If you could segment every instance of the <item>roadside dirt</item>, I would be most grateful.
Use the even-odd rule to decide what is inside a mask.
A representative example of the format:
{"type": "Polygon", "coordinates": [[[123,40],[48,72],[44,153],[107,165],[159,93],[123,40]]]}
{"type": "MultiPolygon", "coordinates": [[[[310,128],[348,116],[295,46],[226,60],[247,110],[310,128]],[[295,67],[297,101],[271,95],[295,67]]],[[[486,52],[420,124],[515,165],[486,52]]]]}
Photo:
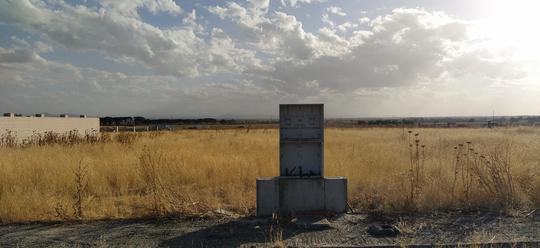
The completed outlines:
{"type": "Polygon", "coordinates": [[[269,219],[259,219],[252,217],[237,218],[229,217],[218,217],[195,219],[171,218],[144,220],[122,220],[58,223],[37,223],[0,225],[0,247],[109,247],[126,246],[149,247],[232,247],[273,246],[277,245],[294,246],[371,246],[404,245],[413,244],[417,245],[512,242],[527,246],[540,247],[540,212],[519,213],[513,216],[484,213],[455,213],[410,216],[386,216],[365,213],[341,215],[325,220],[304,217],[290,220],[273,221],[269,219]],[[401,234],[395,237],[375,237],[367,233],[369,226],[377,224],[390,224],[399,228],[401,234]]]}

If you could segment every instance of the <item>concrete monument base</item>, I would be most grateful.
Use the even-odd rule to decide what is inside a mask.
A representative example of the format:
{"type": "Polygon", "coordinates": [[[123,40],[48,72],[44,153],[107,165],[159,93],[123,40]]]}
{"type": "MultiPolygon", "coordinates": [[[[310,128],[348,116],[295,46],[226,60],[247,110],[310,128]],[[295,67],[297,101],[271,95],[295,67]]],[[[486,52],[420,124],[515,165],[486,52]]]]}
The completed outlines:
{"type": "Polygon", "coordinates": [[[298,177],[274,177],[270,178],[261,178],[257,179],[257,217],[271,216],[274,212],[283,215],[308,213],[322,211],[329,212],[342,213],[346,211],[347,203],[347,179],[344,177],[316,177],[312,178],[298,177]]]}

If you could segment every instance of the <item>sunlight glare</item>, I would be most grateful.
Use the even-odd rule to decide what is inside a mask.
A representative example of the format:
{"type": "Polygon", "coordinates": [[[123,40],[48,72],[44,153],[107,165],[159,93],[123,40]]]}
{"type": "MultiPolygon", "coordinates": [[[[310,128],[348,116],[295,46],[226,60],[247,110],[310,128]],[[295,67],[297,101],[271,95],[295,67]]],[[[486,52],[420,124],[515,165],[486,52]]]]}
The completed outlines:
{"type": "Polygon", "coordinates": [[[514,51],[521,55],[532,56],[540,56],[540,50],[538,47],[540,43],[540,1],[534,0],[516,0],[512,1],[504,0],[496,0],[491,3],[493,12],[486,22],[483,32],[495,42],[499,45],[512,47],[514,51]]]}

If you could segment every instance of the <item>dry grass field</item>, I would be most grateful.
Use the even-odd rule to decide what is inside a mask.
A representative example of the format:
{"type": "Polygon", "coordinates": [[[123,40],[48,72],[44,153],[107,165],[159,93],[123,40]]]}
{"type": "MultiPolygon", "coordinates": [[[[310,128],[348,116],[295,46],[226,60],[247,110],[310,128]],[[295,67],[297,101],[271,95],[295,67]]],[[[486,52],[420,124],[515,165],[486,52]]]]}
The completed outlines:
{"type": "MultiPolygon", "coordinates": [[[[278,135],[276,129],[237,130],[189,130],[173,132],[163,132],[106,134],[102,142],[63,144],[32,144],[25,147],[0,147],[0,219],[2,223],[75,219],[94,219],[125,218],[173,214],[201,214],[220,208],[243,214],[253,214],[255,206],[255,178],[278,175],[278,135]]],[[[420,212],[457,209],[471,210],[484,209],[495,211],[511,209],[523,210],[540,207],[540,129],[528,128],[466,129],[413,129],[389,128],[359,129],[341,129],[327,128],[325,135],[325,174],[349,177],[349,201],[354,208],[390,211],[420,212]]]]}

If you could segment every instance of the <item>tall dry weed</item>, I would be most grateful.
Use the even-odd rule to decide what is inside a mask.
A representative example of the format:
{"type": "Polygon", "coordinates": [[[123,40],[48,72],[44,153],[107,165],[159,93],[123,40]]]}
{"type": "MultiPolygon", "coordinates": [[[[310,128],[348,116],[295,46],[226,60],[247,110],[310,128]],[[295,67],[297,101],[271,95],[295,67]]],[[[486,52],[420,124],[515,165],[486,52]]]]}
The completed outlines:
{"type": "MultiPolygon", "coordinates": [[[[130,133],[130,142],[82,142],[71,145],[30,145],[23,148],[0,146],[0,218],[3,223],[25,221],[71,219],[79,215],[82,219],[129,218],[151,215],[186,214],[204,214],[220,208],[243,214],[253,214],[255,207],[255,178],[279,175],[278,129],[254,130],[242,130],[186,130],[154,134],[130,133]],[[81,161],[85,161],[81,168],[68,169],[81,161]],[[80,210],[76,210],[76,202],[82,202],[80,210]]],[[[325,130],[325,176],[347,176],[349,199],[352,207],[382,211],[432,211],[452,209],[478,209],[531,208],[538,207],[540,200],[540,153],[540,132],[522,131],[511,129],[413,129],[409,136],[402,128],[330,129],[325,130]],[[512,139],[511,149],[497,146],[512,139]]],[[[110,141],[117,141],[119,133],[108,134],[110,141]]]]}
{"type": "Polygon", "coordinates": [[[74,180],[75,190],[73,196],[73,206],[75,218],[80,219],[84,218],[84,207],[86,199],[88,196],[88,166],[84,165],[82,161],[80,161],[77,167],[73,172],[74,176],[74,180]]]}
{"type": "Polygon", "coordinates": [[[137,134],[130,133],[126,132],[122,132],[115,136],[116,142],[117,142],[124,145],[129,145],[133,143],[137,137],[137,134]]]}
{"type": "Polygon", "coordinates": [[[511,162],[512,150],[512,145],[510,141],[505,141],[490,150],[483,149],[475,147],[472,142],[468,141],[464,144],[460,144],[454,148],[456,154],[454,172],[454,178],[452,188],[454,199],[456,196],[456,192],[458,185],[462,192],[460,201],[467,207],[487,205],[491,208],[500,209],[504,209],[513,208],[519,206],[517,193],[512,170],[513,166],[511,162]]]}
{"type": "Polygon", "coordinates": [[[7,130],[0,135],[0,147],[20,147],[43,146],[55,145],[72,146],[78,144],[92,144],[100,142],[110,142],[110,137],[107,133],[101,134],[95,130],[87,131],[83,134],[80,134],[78,130],[74,129],[64,133],[58,133],[50,131],[44,132],[34,132],[29,137],[22,139],[18,139],[15,131],[7,130]]]}
{"type": "Polygon", "coordinates": [[[412,210],[416,209],[416,204],[425,182],[425,174],[424,176],[426,155],[425,148],[425,144],[421,143],[420,133],[413,133],[412,131],[408,131],[408,144],[409,158],[410,164],[408,176],[409,186],[409,198],[405,205],[406,208],[412,210]]]}
{"type": "Polygon", "coordinates": [[[162,215],[163,211],[162,196],[162,190],[163,188],[158,170],[160,166],[164,163],[162,155],[156,151],[152,151],[145,146],[139,158],[140,164],[140,173],[142,180],[145,184],[145,188],[146,193],[150,195],[152,200],[152,209],[154,215],[162,215]]]}
{"type": "Polygon", "coordinates": [[[14,147],[17,145],[16,138],[16,134],[15,132],[10,130],[6,130],[5,132],[0,135],[0,146],[10,147],[14,147]]]}

